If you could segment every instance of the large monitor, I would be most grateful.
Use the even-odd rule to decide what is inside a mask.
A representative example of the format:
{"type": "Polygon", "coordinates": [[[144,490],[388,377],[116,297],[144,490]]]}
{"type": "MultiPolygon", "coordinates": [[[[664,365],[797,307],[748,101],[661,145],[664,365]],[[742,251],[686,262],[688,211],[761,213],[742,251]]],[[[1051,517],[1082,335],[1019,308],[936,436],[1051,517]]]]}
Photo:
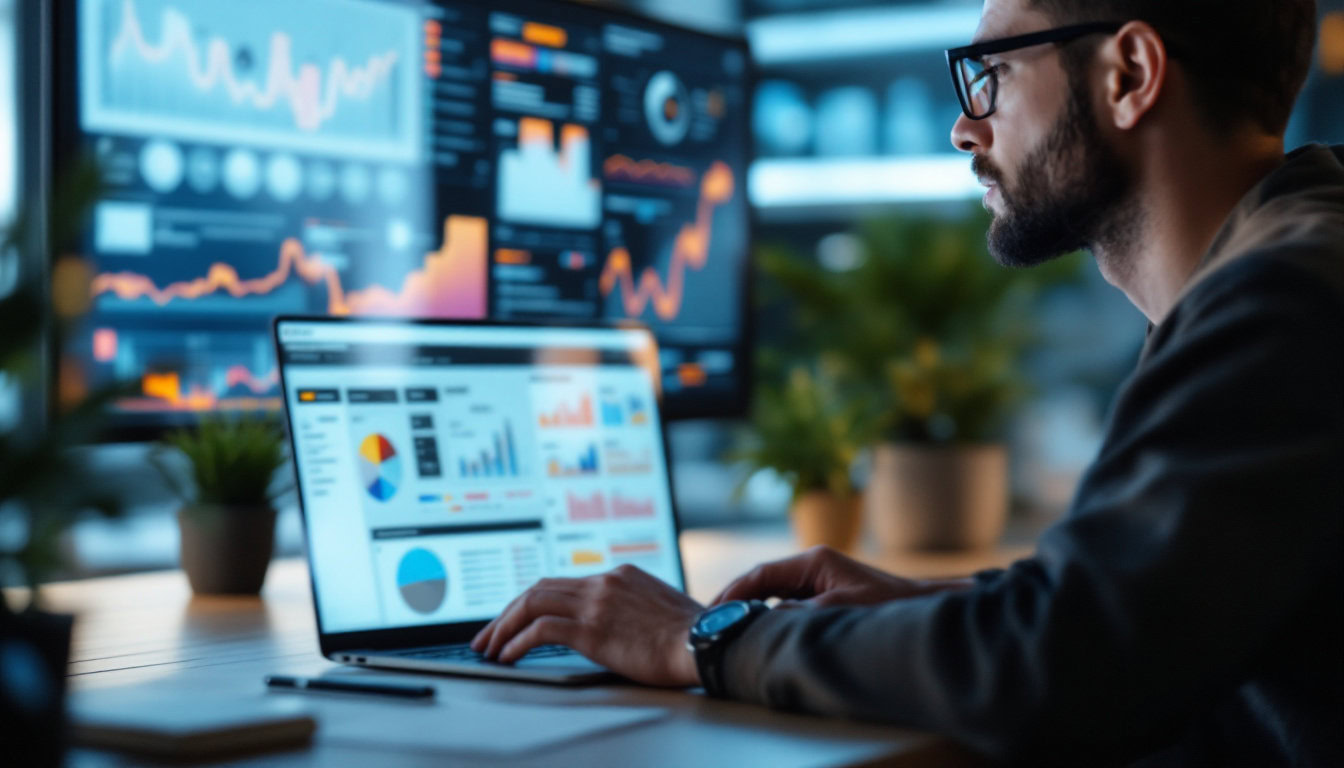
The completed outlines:
{"type": "Polygon", "coordinates": [[[106,193],[93,212],[85,248],[94,265],[93,306],[84,328],[59,355],[57,392],[73,395],[113,381],[138,381],[138,393],[115,408],[115,431],[126,436],[193,420],[201,410],[275,410],[281,402],[267,325],[276,314],[379,315],[508,320],[635,320],[648,324],[658,337],[669,416],[728,414],[741,409],[745,393],[749,228],[745,183],[749,63],[744,43],[558,0],[60,0],[53,10],[53,128],[56,169],[83,151],[96,157],[105,173],[106,193]]]}

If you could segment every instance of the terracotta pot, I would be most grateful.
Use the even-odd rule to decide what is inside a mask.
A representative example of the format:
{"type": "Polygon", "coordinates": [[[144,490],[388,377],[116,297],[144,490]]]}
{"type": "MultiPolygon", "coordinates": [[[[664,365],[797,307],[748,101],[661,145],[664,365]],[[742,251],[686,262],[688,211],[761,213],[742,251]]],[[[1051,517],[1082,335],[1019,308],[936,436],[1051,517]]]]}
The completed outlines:
{"type": "Polygon", "coordinates": [[[203,595],[225,594],[254,595],[260,593],[273,551],[276,511],[269,507],[236,507],[190,506],[179,510],[178,517],[181,540],[180,561],[194,592],[203,595]]]}
{"type": "Polygon", "coordinates": [[[810,491],[797,498],[791,508],[790,515],[796,538],[802,549],[817,545],[826,545],[840,551],[851,551],[857,542],[861,517],[858,497],[841,498],[827,491],[810,491]]]}
{"type": "Polygon", "coordinates": [[[910,444],[881,444],[874,449],[872,472],[866,494],[866,513],[878,543],[885,551],[974,549],[992,547],[1002,535],[1007,516],[1009,494],[1007,451],[1003,445],[929,446],[910,444]]]}

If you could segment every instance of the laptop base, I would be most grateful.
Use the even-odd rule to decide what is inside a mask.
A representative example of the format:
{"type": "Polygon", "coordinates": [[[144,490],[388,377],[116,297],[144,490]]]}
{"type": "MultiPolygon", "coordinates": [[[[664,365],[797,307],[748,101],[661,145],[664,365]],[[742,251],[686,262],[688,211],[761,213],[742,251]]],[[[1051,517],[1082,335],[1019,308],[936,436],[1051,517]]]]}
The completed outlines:
{"type": "Polygon", "coordinates": [[[421,652],[413,649],[405,652],[372,651],[366,652],[353,651],[333,654],[328,658],[339,663],[363,667],[545,683],[561,685],[575,685],[608,682],[619,678],[616,674],[575,652],[564,649],[564,653],[555,653],[545,649],[540,653],[532,653],[513,664],[502,664],[486,660],[475,654],[447,654],[437,657],[427,657],[421,652]]]}

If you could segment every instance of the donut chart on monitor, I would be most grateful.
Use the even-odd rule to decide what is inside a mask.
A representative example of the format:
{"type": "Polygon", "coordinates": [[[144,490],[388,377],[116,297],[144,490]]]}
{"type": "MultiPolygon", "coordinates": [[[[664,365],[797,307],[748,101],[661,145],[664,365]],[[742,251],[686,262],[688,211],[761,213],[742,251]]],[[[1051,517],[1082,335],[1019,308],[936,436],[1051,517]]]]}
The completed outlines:
{"type": "Polygon", "coordinates": [[[373,433],[364,438],[359,447],[359,460],[361,477],[368,494],[378,501],[385,502],[391,499],[396,493],[401,482],[402,468],[401,459],[390,440],[381,434],[373,433]]]}
{"type": "Polygon", "coordinates": [[[653,75],[646,86],[644,99],[645,117],[651,134],[664,146],[674,146],[681,143],[687,136],[691,123],[691,114],[688,94],[680,80],[674,73],[664,70],[653,75]]]}

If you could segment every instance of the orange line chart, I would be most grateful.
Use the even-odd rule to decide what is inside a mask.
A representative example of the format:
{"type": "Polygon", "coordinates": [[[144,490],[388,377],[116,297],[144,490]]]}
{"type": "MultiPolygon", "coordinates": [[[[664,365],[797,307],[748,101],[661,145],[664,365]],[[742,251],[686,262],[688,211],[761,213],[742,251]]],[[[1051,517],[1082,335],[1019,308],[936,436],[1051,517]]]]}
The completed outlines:
{"type": "Polygon", "coordinates": [[[273,369],[267,374],[258,376],[245,366],[235,365],[227,369],[225,374],[226,386],[231,389],[241,385],[257,395],[265,394],[273,389],[278,385],[279,380],[278,369],[273,369]]]}
{"type": "Polygon", "coordinates": [[[679,187],[688,187],[694,184],[696,179],[694,171],[690,168],[669,163],[663,163],[648,159],[637,161],[627,156],[618,154],[609,157],[604,161],[603,174],[606,179],[614,181],[621,181],[679,187]]]}
{"type": "Polygon", "coordinates": [[[309,254],[299,240],[290,237],[282,243],[276,268],[264,276],[244,280],[232,265],[216,262],[203,277],[158,286],[147,276],[132,272],[103,273],[95,276],[90,290],[94,298],[108,293],[127,301],[146,298],[161,306],[175,300],[192,300],[222,292],[237,299],[270,293],[295,276],[309,284],[323,284],[327,290],[329,315],[370,314],[478,319],[485,317],[487,296],[486,283],[488,225],[484,218],[452,215],[445,220],[442,247],[425,255],[423,267],[408,274],[397,292],[378,285],[346,292],[339,271],[316,254],[309,254]]]}
{"type": "MultiPolygon", "coordinates": [[[[141,387],[143,394],[148,397],[173,403],[179,403],[184,399],[180,376],[177,372],[147,372],[142,376],[141,387]]],[[[202,391],[193,391],[187,398],[206,407],[214,403],[214,397],[202,391]]]]}
{"type": "Polygon", "coordinates": [[[707,264],[713,226],[713,217],[717,208],[733,198],[734,180],[731,168],[724,162],[716,162],[703,174],[695,221],[684,225],[675,238],[665,283],[655,267],[646,267],[636,280],[629,251],[625,248],[616,248],[609,255],[600,277],[599,286],[603,296],[608,296],[619,287],[624,311],[628,317],[640,317],[651,304],[656,315],[664,321],[674,320],[680,313],[683,302],[687,269],[700,270],[707,264]]]}
{"type": "Polygon", "coordinates": [[[278,384],[278,374],[262,379],[256,379],[245,367],[236,366],[227,370],[229,388],[243,383],[253,394],[242,397],[227,397],[196,384],[185,387],[179,372],[145,372],[141,378],[141,397],[120,401],[119,408],[143,412],[168,410],[177,411],[206,411],[228,406],[243,410],[255,410],[278,406],[277,398],[265,396],[278,384]],[[240,378],[240,371],[248,376],[246,380],[240,378]]]}

